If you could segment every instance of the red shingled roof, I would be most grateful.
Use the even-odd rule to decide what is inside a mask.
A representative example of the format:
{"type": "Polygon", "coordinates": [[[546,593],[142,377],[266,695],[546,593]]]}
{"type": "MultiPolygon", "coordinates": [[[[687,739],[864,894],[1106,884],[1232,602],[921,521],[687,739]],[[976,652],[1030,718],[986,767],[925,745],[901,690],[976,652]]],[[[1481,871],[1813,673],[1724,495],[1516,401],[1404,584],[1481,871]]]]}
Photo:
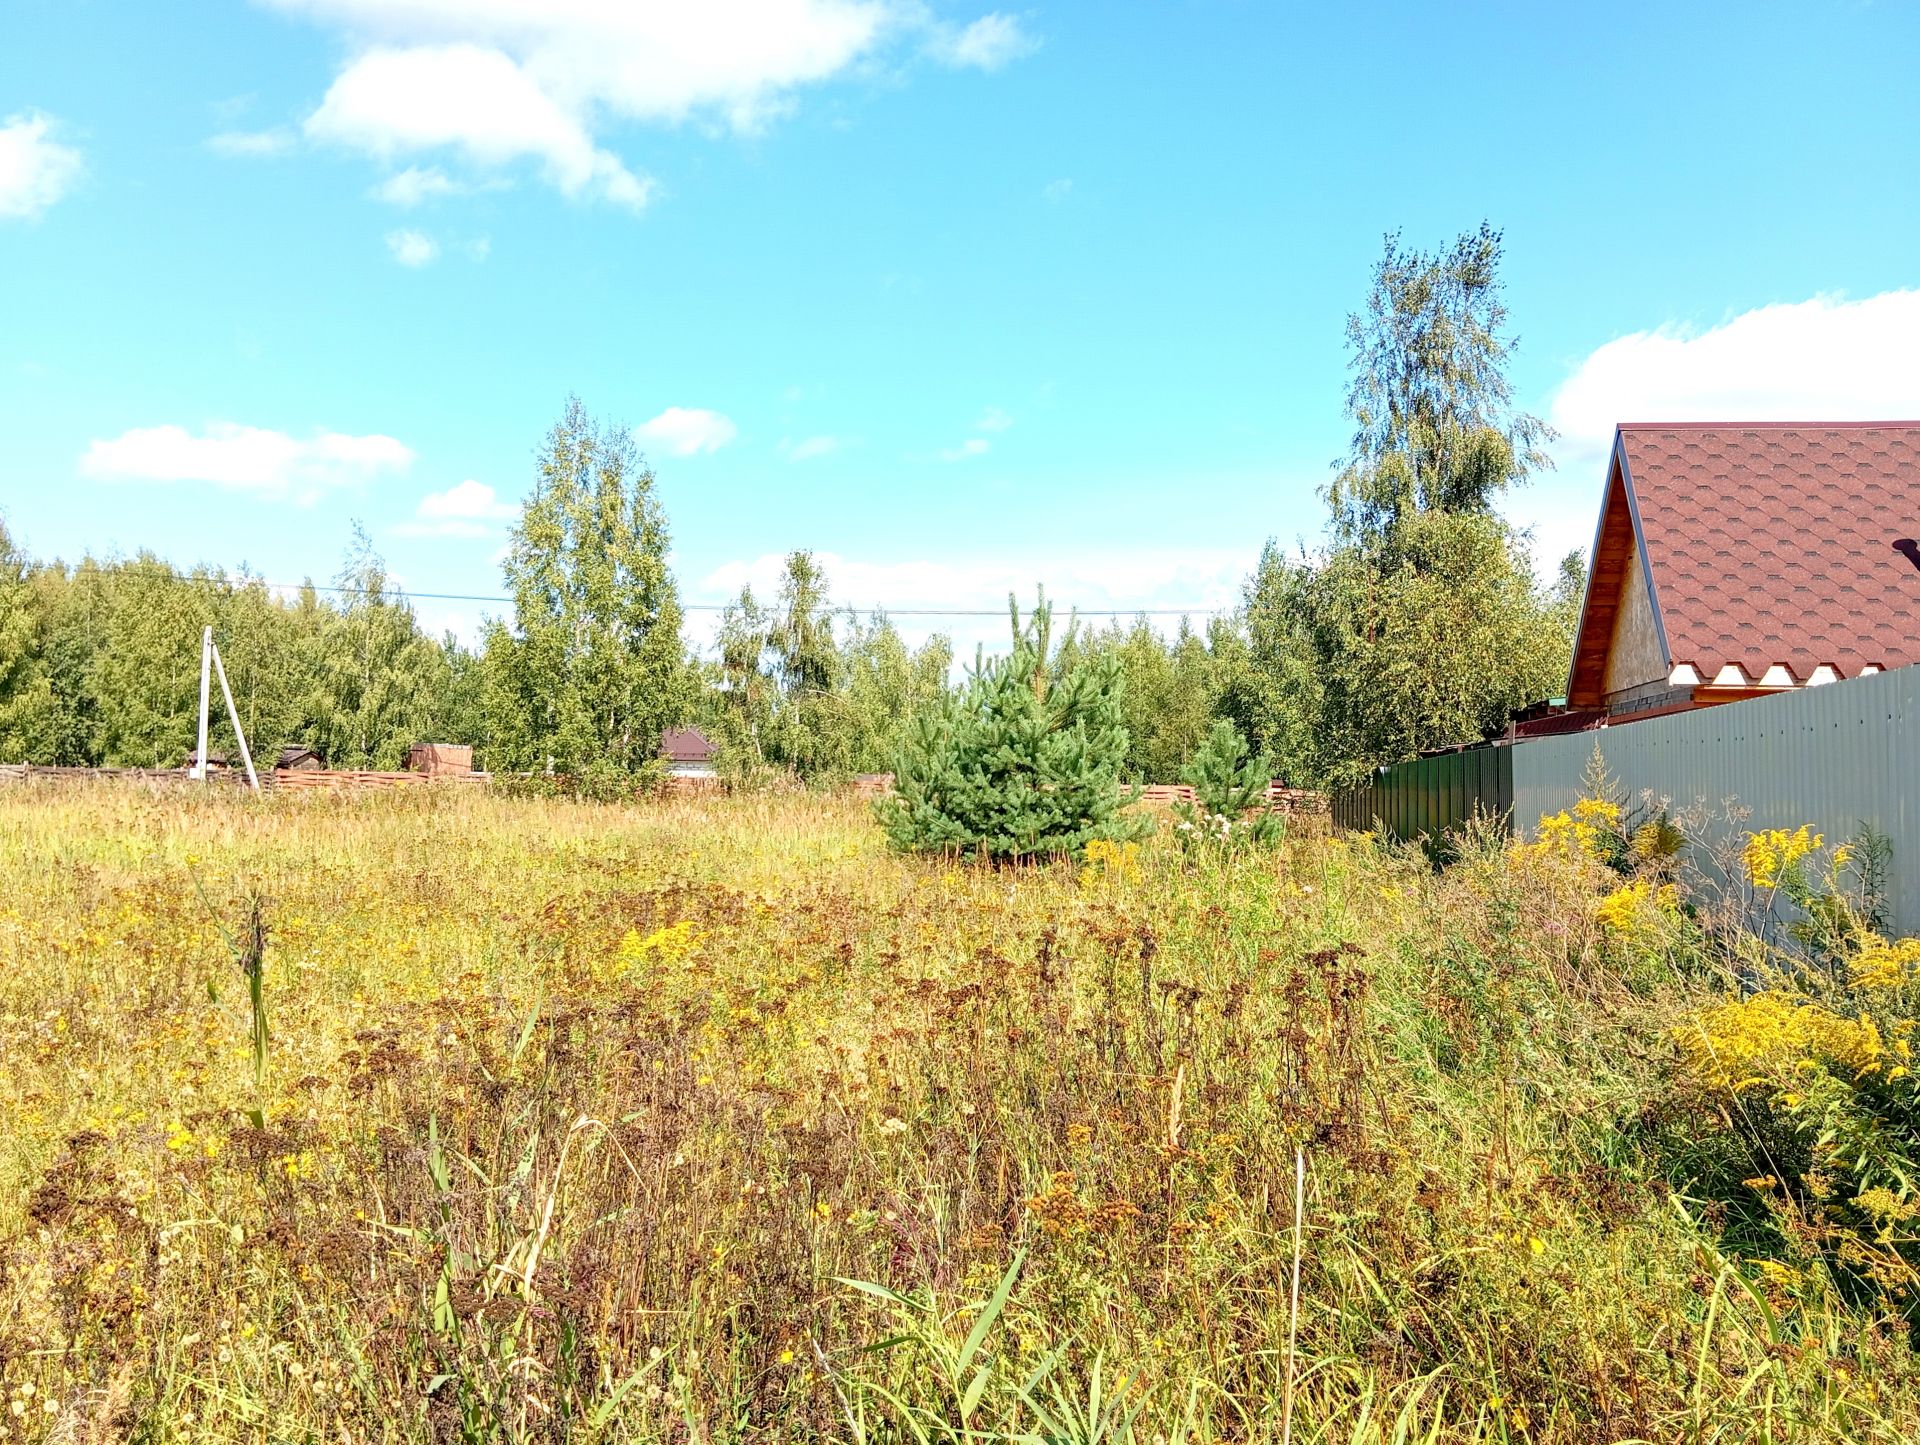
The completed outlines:
{"type": "Polygon", "coordinates": [[[710,761],[716,753],[716,747],[699,728],[689,727],[665,730],[662,736],[662,754],[670,763],[704,764],[710,761]]]}
{"type": "Polygon", "coordinates": [[[1772,665],[1785,664],[1800,683],[1822,664],[1851,677],[1870,664],[1888,668],[1920,662],[1920,421],[1872,423],[1622,424],[1617,451],[1640,527],[1671,664],[1692,664],[1706,682],[1731,661],[1756,682],[1772,665]]]}

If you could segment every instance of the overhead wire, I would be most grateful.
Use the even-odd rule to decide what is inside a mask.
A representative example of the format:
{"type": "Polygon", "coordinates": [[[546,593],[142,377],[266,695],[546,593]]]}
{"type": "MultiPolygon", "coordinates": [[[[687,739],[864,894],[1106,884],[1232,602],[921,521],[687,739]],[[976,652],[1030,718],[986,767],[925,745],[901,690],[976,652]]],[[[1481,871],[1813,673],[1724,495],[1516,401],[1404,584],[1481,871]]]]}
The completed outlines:
{"type": "MultiPolygon", "coordinates": [[[[831,610],[870,614],[878,613],[890,617],[1005,617],[1005,608],[890,607],[878,604],[871,607],[838,606],[831,610]]],[[[364,588],[309,583],[280,583],[251,578],[207,577],[175,572],[176,580],[212,585],[245,585],[254,582],[280,593],[305,590],[336,595],[351,595],[365,592],[364,588]]],[[[1235,610],[1230,606],[1161,607],[1069,608],[1074,614],[1085,617],[1112,617],[1221,615],[1235,610]]],[[[396,585],[391,592],[409,599],[509,603],[514,600],[511,596],[414,591],[396,585]]],[[[725,611],[733,602],[680,602],[682,611],[725,611]]]]}

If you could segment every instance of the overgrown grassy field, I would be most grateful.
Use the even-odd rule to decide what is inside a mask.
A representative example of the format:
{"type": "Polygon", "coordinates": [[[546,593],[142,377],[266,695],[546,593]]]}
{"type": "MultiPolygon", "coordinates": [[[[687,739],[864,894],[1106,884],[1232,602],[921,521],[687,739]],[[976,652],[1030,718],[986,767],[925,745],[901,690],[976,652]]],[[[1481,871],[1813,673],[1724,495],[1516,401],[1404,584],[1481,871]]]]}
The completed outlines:
{"type": "MultiPolygon", "coordinates": [[[[1276,851],[1189,860],[1169,835],[1083,863],[999,871],[889,855],[863,804],[808,797],[666,801],[627,810],[435,790],[339,801],[23,787],[0,794],[0,1435],[7,1440],[369,1440],[1726,1441],[1920,1438],[1920,1381],[1901,1305],[1903,1232],[1846,1231],[1819,1208],[1823,1144],[1795,1130],[1800,1097],[1754,1083],[1775,1066],[1867,1087],[1861,1040],[1753,1045],[1752,1078],[1714,1075],[1747,1005],[1669,893],[1630,889],[1565,835],[1532,851],[1482,839],[1453,867],[1300,828],[1276,851]]],[[[1877,1077],[1908,1091],[1897,1021],[1874,1033],[1877,1077]]]]}

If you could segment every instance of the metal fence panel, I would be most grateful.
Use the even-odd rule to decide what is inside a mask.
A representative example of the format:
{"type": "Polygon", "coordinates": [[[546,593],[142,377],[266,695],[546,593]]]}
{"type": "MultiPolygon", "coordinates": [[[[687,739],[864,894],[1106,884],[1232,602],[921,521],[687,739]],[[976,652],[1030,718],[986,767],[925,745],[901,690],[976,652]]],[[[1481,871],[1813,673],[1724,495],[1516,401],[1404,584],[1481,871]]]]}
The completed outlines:
{"type": "Polygon", "coordinates": [[[1681,815],[1717,815],[1721,837],[1702,840],[1713,844],[1744,831],[1811,824],[1834,844],[1869,824],[1892,840],[1891,914],[1900,932],[1920,932],[1920,667],[1911,667],[1773,696],[1588,731],[1417,759],[1380,771],[1369,786],[1335,796],[1332,815],[1341,826],[1359,830],[1379,826],[1396,839],[1436,838],[1465,824],[1477,810],[1511,819],[1521,832],[1578,800],[1583,772],[1597,744],[1607,767],[1631,800],[1648,799],[1681,815]],[[1729,807],[1746,812],[1738,821],[1727,818],[1729,807]]]}
{"type": "Polygon", "coordinates": [[[1905,933],[1920,930],[1920,666],[1582,733],[1529,741],[1514,747],[1514,817],[1521,830],[1577,800],[1582,772],[1597,743],[1605,763],[1631,798],[1651,797],[1679,812],[1725,814],[1729,804],[1749,812],[1736,826],[1722,822],[1722,833],[1811,824],[1835,844],[1868,823],[1892,839],[1891,909],[1896,927],[1905,933]]]}
{"type": "Polygon", "coordinates": [[[1330,807],[1335,822],[1342,827],[1363,831],[1378,826],[1388,835],[1401,840],[1436,839],[1467,824],[1477,813],[1503,818],[1513,804],[1513,749],[1501,745],[1417,759],[1378,771],[1368,786],[1336,793],[1330,807]]]}

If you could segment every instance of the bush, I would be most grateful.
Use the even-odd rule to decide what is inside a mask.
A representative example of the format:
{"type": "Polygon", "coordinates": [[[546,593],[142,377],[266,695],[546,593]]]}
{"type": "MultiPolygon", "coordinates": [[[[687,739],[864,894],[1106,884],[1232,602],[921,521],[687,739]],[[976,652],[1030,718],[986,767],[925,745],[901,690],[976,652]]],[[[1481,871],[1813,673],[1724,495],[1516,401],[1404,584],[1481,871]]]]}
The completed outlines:
{"type": "Polygon", "coordinates": [[[1119,783],[1129,738],[1121,721],[1124,683],[1117,659],[1110,655],[1061,662],[1066,648],[1052,645],[1050,611],[1043,598],[1025,625],[1010,599],[1011,654],[977,665],[964,686],[941,706],[917,717],[895,766],[895,793],[875,804],[875,813],[895,848],[1011,860],[1076,854],[1096,839],[1123,841],[1150,829],[1149,820],[1124,817],[1122,810],[1139,796],[1119,783]]]}

